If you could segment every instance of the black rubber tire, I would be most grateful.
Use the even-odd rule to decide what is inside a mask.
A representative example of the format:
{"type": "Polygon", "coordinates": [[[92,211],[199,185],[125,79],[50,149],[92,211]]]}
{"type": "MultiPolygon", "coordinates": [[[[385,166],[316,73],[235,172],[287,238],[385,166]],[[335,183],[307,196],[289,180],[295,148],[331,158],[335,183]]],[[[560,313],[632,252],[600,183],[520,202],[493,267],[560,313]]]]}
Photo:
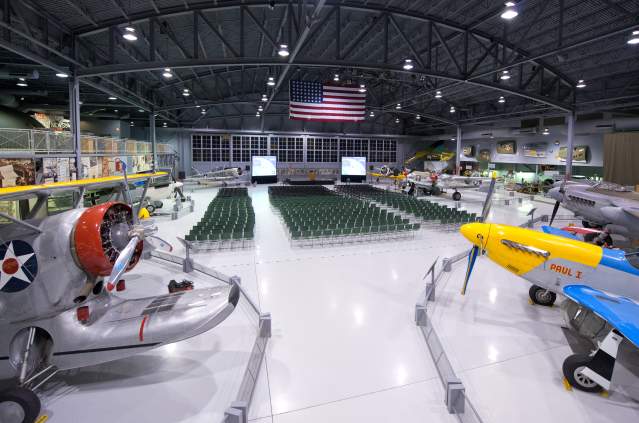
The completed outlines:
{"type": "Polygon", "coordinates": [[[457,192],[454,192],[452,195],[452,199],[455,201],[460,201],[462,196],[461,193],[457,192]]]}
{"type": "Polygon", "coordinates": [[[556,300],[556,294],[543,288],[533,284],[529,290],[529,297],[535,304],[549,307],[553,305],[556,300]]]}
{"type": "Polygon", "coordinates": [[[154,205],[150,204],[149,204],[144,208],[146,208],[149,213],[149,214],[153,214],[155,210],[156,209],[154,205]]]}
{"type": "Polygon", "coordinates": [[[41,409],[41,402],[37,395],[32,391],[28,389],[20,387],[17,387],[0,393],[0,402],[13,402],[19,405],[22,409],[24,413],[24,417],[21,423],[33,423],[39,416],[41,409]]]}
{"type": "Polygon", "coordinates": [[[582,226],[585,228],[590,228],[592,227],[590,223],[584,220],[582,220],[582,226]]]}
{"type": "Polygon", "coordinates": [[[575,354],[566,358],[563,363],[562,368],[564,376],[571,386],[581,391],[593,393],[601,392],[604,388],[582,375],[578,375],[580,369],[588,365],[592,359],[589,355],[583,354],[575,354]]]}

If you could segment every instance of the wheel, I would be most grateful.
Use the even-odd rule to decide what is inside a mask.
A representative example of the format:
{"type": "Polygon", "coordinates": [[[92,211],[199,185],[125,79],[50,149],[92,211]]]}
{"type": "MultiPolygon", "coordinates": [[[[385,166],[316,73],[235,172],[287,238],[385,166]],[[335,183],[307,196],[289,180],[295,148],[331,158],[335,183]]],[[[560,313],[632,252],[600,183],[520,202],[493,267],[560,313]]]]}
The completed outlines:
{"type": "Polygon", "coordinates": [[[585,228],[591,228],[591,227],[590,223],[584,220],[582,220],[582,226],[585,228]]]}
{"type": "Polygon", "coordinates": [[[455,201],[460,201],[462,196],[461,193],[457,192],[454,192],[452,195],[452,199],[455,201]]]}
{"type": "Polygon", "coordinates": [[[32,423],[36,420],[40,413],[41,407],[41,402],[37,395],[32,391],[28,389],[20,387],[19,387],[0,393],[0,421],[4,423],[32,423]]]}
{"type": "Polygon", "coordinates": [[[529,295],[532,301],[536,304],[544,306],[552,306],[556,299],[556,294],[546,289],[536,285],[532,285],[529,291],[529,295]]]}
{"type": "Polygon", "coordinates": [[[154,205],[150,204],[149,203],[146,207],[146,208],[149,213],[149,214],[153,214],[155,210],[156,209],[154,205]]]}
{"type": "Polygon", "coordinates": [[[562,369],[564,376],[573,387],[582,391],[595,393],[603,391],[603,388],[595,382],[581,373],[582,370],[590,363],[592,359],[589,355],[583,354],[575,354],[566,358],[563,363],[562,369]]]}

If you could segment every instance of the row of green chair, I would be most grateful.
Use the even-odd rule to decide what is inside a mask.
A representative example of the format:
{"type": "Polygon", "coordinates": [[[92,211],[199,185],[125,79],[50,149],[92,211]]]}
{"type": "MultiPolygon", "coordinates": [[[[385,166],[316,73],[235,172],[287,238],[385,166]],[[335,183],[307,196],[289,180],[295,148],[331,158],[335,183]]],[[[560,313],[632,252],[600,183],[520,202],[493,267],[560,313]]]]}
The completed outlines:
{"type": "Polygon", "coordinates": [[[201,219],[189,232],[186,236],[187,240],[194,241],[225,242],[223,241],[254,239],[255,216],[251,199],[246,188],[222,188],[210,203],[201,219]]]}

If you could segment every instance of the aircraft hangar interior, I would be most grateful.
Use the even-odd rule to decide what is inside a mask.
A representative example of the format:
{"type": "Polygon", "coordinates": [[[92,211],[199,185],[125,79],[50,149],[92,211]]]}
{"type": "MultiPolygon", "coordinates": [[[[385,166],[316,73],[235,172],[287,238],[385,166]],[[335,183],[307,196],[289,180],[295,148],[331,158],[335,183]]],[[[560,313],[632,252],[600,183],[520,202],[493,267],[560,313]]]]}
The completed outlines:
{"type": "Polygon", "coordinates": [[[216,423],[437,423],[615,423],[639,421],[639,0],[63,0],[0,0],[0,423],[216,423]]]}

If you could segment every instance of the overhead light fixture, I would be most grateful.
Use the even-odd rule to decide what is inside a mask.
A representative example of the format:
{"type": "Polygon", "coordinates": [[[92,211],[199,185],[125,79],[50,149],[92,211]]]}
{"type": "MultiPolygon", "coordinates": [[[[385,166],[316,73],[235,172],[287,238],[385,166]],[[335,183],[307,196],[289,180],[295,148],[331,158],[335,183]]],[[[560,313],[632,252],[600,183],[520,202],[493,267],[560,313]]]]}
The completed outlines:
{"type": "Polygon", "coordinates": [[[257,111],[256,116],[256,117],[260,117],[261,116],[259,111],[258,113],[257,111]]]}
{"type": "Polygon", "coordinates": [[[23,97],[21,97],[20,100],[23,101],[26,99],[23,97]]]}
{"type": "Polygon", "coordinates": [[[456,141],[456,139],[457,138],[453,137],[449,140],[454,141],[456,141]]]}
{"type": "Polygon", "coordinates": [[[263,102],[267,102],[268,100],[267,96],[266,94],[262,94],[262,96],[261,101],[263,102]]]}
{"type": "Polygon", "coordinates": [[[550,133],[548,128],[545,128],[542,133],[544,135],[549,135],[549,133],[550,133]]]}
{"type": "Polygon", "coordinates": [[[288,57],[290,53],[289,54],[288,46],[285,44],[281,44],[278,51],[278,55],[282,57],[288,57]]]}
{"type": "Polygon", "coordinates": [[[440,99],[442,98],[442,92],[440,91],[436,91],[435,98],[440,99]]]}
{"type": "Polygon", "coordinates": [[[417,114],[416,116],[416,120],[421,120],[421,115],[417,114]]]}
{"type": "Polygon", "coordinates": [[[145,111],[142,109],[138,109],[138,112],[142,113],[145,111]]]}
{"type": "Polygon", "coordinates": [[[201,111],[201,115],[202,113],[204,115],[206,112],[205,108],[204,110],[203,108],[201,111]]]}
{"type": "Polygon", "coordinates": [[[162,75],[164,78],[168,79],[172,77],[173,77],[173,75],[170,68],[164,68],[162,75]]]}
{"type": "Polygon", "coordinates": [[[197,108],[201,108],[201,106],[199,105],[194,106],[197,108]]]}
{"type": "Polygon", "coordinates": [[[374,111],[370,111],[370,112],[369,116],[372,117],[376,116],[375,115],[374,111]]]}
{"type": "Polygon", "coordinates": [[[454,106],[451,106],[450,108],[450,112],[451,114],[456,112],[456,110],[454,106]]]}
{"type": "Polygon", "coordinates": [[[184,88],[182,94],[182,95],[186,97],[190,96],[190,90],[188,88],[184,88]]]}
{"type": "Polygon", "coordinates": [[[163,124],[163,127],[167,127],[167,123],[165,121],[163,124]]]}
{"type": "Polygon", "coordinates": [[[263,111],[263,107],[261,105],[258,107],[258,111],[261,112],[263,111]]]}
{"type": "Polygon", "coordinates": [[[397,103],[395,107],[396,110],[401,110],[402,107],[400,103],[397,103]]]}
{"type": "Polygon", "coordinates": [[[635,30],[634,32],[633,30],[631,37],[626,43],[632,45],[639,44],[639,30],[635,30]]]}
{"type": "Polygon", "coordinates": [[[339,80],[339,74],[334,74],[333,80],[336,82],[340,81],[339,80]]]}
{"type": "Polygon", "coordinates": [[[395,121],[396,124],[400,123],[400,119],[398,118],[396,118],[395,121]]]}
{"type": "Polygon", "coordinates": [[[499,103],[505,103],[506,101],[504,97],[505,96],[500,96],[498,100],[499,103]]]}
{"type": "Polygon", "coordinates": [[[108,99],[114,101],[112,100],[117,100],[117,97],[113,96],[109,96],[108,99]]]}
{"type": "Polygon", "coordinates": [[[270,86],[274,86],[275,84],[274,77],[270,76],[269,76],[267,81],[267,85],[270,86]]]}
{"type": "Polygon", "coordinates": [[[414,67],[411,59],[405,59],[403,67],[403,69],[408,70],[412,70],[413,68],[414,67]]]}
{"type": "Polygon", "coordinates": [[[361,93],[365,93],[366,91],[366,89],[365,84],[360,84],[359,92],[361,93]]]}
{"type": "Polygon", "coordinates": [[[69,75],[67,73],[61,72],[57,72],[55,75],[60,78],[68,78],[69,75]]]}
{"type": "Polygon", "coordinates": [[[134,126],[134,122],[132,120],[130,123],[130,126],[134,126]]]}
{"type": "Polygon", "coordinates": [[[114,112],[118,113],[116,112],[120,111],[118,109],[114,109],[114,112]]]}
{"type": "Polygon", "coordinates": [[[500,78],[502,80],[507,80],[511,78],[510,74],[508,70],[504,70],[501,75],[500,78]]]}
{"type": "Polygon", "coordinates": [[[137,40],[137,36],[135,34],[135,29],[132,27],[126,27],[123,36],[124,39],[128,41],[135,41],[137,40]]]}
{"type": "Polygon", "coordinates": [[[576,88],[585,88],[587,85],[583,79],[580,79],[576,85],[576,88]]]}
{"type": "Polygon", "coordinates": [[[27,87],[28,85],[25,78],[21,77],[19,77],[16,85],[22,87],[27,87]]]}
{"type": "Polygon", "coordinates": [[[501,15],[501,18],[507,20],[511,20],[517,16],[518,16],[518,11],[516,10],[515,3],[513,2],[506,2],[505,4],[506,8],[504,10],[501,15]]]}

